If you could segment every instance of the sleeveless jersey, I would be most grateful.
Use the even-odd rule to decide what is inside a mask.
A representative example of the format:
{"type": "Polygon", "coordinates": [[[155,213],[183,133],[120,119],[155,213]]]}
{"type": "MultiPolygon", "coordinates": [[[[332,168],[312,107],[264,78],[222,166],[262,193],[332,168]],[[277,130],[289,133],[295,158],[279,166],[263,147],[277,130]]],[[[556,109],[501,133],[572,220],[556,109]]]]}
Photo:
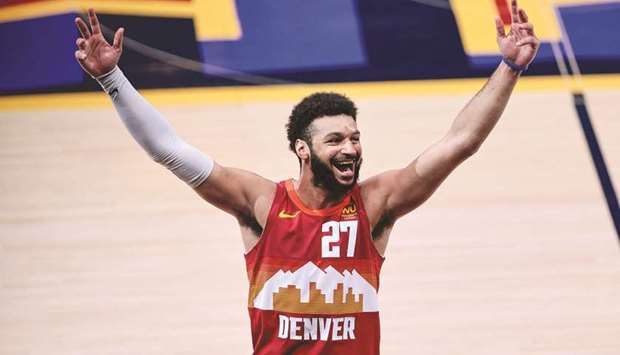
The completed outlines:
{"type": "Polygon", "coordinates": [[[305,207],[294,189],[292,180],[278,183],[276,194],[262,236],[256,245],[245,255],[249,284],[249,313],[251,321],[254,355],[310,354],[379,354],[379,344],[380,336],[377,291],[379,287],[379,273],[384,259],[378,252],[373,244],[368,218],[362,202],[359,185],[355,186],[339,205],[330,208],[318,210],[305,207]]]}

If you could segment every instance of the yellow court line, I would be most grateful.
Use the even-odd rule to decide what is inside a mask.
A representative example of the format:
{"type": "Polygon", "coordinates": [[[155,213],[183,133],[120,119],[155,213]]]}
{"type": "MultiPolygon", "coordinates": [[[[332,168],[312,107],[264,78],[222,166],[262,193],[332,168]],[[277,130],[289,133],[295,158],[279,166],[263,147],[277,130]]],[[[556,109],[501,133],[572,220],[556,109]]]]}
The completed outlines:
{"type": "MultiPolygon", "coordinates": [[[[167,89],[151,89],[142,91],[145,97],[155,105],[191,105],[289,101],[296,101],[311,93],[319,91],[330,91],[341,92],[356,99],[367,97],[410,96],[472,95],[482,87],[487,79],[477,78],[475,79],[457,79],[402,81],[288,85],[187,88],[167,89]]],[[[89,92],[85,93],[66,93],[10,96],[0,97],[0,111],[25,111],[59,109],[79,109],[93,107],[111,107],[109,100],[102,92],[89,92]]],[[[580,88],[570,79],[557,76],[529,77],[522,78],[516,88],[516,92],[549,91],[566,91],[578,89],[609,90],[620,90],[620,74],[608,74],[604,75],[583,75],[580,88]]]]}
{"type": "Polygon", "coordinates": [[[154,16],[184,18],[193,18],[194,14],[194,7],[192,2],[185,2],[158,0],[130,1],[109,0],[60,0],[56,1],[46,1],[13,5],[0,8],[0,22],[8,22],[67,13],[84,12],[89,8],[94,8],[100,13],[131,15],[154,16]]]}

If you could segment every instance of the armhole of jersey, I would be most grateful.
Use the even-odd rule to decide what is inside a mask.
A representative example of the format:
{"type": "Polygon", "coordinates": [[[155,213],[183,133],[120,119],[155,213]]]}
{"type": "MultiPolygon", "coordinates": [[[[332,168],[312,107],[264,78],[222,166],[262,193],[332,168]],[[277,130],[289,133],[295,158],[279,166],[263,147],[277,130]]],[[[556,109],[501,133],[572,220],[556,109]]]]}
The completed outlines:
{"type": "Polygon", "coordinates": [[[277,184],[276,192],[270,208],[270,210],[262,232],[256,244],[248,251],[243,256],[247,257],[256,250],[258,249],[259,245],[264,243],[265,237],[269,235],[269,231],[272,224],[272,219],[276,218],[278,206],[282,204],[282,200],[285,195],[286,197],[286,189],[283,182],[277,184]]]}
{"type": "Polygon", "coordinates": [[[376,245],[374,244],[374,240],[372,236],[372,231],[369,218],[366,210],[364,204],[361,193],[361,185],[356,185],[352,192],[353,198],[360,207],[360,209],[363,213],[364,217],[369,228],[369,232],[368,235],[370,240],[369,241],[376,256],[382,263],[385,259],[385,256],[381,255],[377,249],[376,245]]]}

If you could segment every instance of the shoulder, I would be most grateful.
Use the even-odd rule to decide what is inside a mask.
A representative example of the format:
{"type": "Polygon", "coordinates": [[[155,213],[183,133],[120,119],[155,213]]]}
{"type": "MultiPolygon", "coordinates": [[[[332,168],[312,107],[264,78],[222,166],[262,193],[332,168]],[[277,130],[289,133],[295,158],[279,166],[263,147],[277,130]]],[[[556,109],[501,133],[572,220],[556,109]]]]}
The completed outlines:
{"type": "Polygon", "coordinates": [[[367,179],[359,183],[359,187],[361,198],[367,213],[371,226],[372,227],[376,226],[379,222],[388,218],[390,213],[387,209],[387,203],[390,193],[393,189],[393,185],[397,183],[397,170],[390,170],[367,179]]]}

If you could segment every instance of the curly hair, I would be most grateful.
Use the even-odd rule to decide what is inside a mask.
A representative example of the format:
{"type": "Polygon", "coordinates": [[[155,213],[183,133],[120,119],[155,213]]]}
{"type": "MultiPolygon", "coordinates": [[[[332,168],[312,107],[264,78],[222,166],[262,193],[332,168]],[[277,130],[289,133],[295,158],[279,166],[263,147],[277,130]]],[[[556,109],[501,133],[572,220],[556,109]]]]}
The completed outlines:
{"type": "Polygon", "coordinates": [[[294,107],[286,125],[287,135],[289,142],[289,147],[291,151],[295,152],[295,143],[297,139],[301,139],[311,145],[311,139],[309,129],[310,124],[317,118],[328,116],[346,115],[351,117],[356,121],[357,109],[354,103],[347,97],[341,94],[330,92],[318,92],[306,97],[294,107]]]}

